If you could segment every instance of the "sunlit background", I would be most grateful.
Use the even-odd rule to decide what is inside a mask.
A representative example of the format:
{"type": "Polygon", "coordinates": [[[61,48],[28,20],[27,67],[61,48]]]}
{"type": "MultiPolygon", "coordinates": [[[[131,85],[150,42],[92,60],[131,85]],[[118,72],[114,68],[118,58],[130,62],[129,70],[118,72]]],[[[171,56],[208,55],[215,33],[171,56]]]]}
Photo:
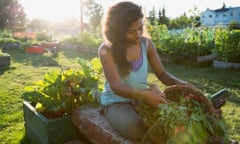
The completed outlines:
{"type": "MultiPolygon", "coordinates": [[[[0,144],[29,144],[24,142],[29,135],[34,136],[41,136],[37,140],[41,139],[46,140],[53,140],[50,138],[43,138],[41,132],[37,129],[26,131],[32,128],[26,124],[23,115],[22,94],[24,87],[42,78],[45,74],[51,70],[61,68],[61,70],[75,68],[79,69],[79,62],[75,62],[77,57],[90,59],[97,56],[98,48],[104,40],[101,31],[100,22],[103,12],[111,5],[121,0],[0,0],[0,57],[7,58],[3,70],[0,62],[0,115],[0,144]]],[[[240,65],[234,66],[240,63],[240,47],[239,43],[240,31],[240,0],[131,0],[142,6],[146,19],[146,28],[167,70],[192,83],[209,96],[214,93],[223,88],[227,88],[231,91],[232,95],[223,110],[224,117],[227,121],[227,127],[226,131],[229,131],[230,138],[240,141],[240,109],[239,105],[240,95],[240,75],[239,70],[233,70],[240,65]],[[230,70],[218,70],[212,67],[218,67],[223,68],[230,68],[230,70]],[[226,65],[221,66],[222,62],[231,62],[226,65]]],[[[156,82],[156,78],[153,74],[149,74],[150,82],[156,82]]],[[[68,93],[75,97],[75,93],[66,84],[68,93]]],[[[66,104],[63,101],[59,107],[66,104]]],[[[32,116],[25,116],[32,119],[32,116]]],[[[31,123],[37,128],[35,123],[31,123]]],[[[54,132],[59,130],[54,128],[54,132]]],[[[51,134],[47,136],[57,136],[51,134]]]]}
{"type": "MultiPolygon", "coordinates": [[[[81,6],[80,1],[82,0],[20,0],[20,2],[24,7],[27,14],[27,17],[31,19],[36,18],[46,19],[54,21],[63,19],[67,19],[71,18],[80,19],[80,14],[81,10],[80,9],[81,6]]],[[[198,10],[203,11],[208,8],[213,9],[221,8],[223,4],[224,3],[225,3],[227,7],[231,7],[238,6],[240,5],[240,1],[238,0],[181,0],[131,0],[141,5],[144,9],[146,13],[154,8],[157,10],[164,7],[166,10],[166,16],[173,18],[177,17],[181,15],[185,12],[187,13],[187,12],[195,6],[197,6],[198,10]]],[[[109,6],[117,2],[121,1],[123,0],[94,0],[98,3],[105,9],[109,6]]]]}

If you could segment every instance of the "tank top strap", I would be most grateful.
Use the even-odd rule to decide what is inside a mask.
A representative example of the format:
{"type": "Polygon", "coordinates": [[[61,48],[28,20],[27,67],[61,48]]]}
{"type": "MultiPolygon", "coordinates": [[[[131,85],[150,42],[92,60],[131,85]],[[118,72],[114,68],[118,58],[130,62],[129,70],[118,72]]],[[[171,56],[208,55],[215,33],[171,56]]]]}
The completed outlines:
{"type": "Polygon", "coordinates": [[[146,38],[142,37],[141,40],[140,44],[141,42],[141,48],[143,53],[146,53],[147,49],[148,42],[146,38]]]}

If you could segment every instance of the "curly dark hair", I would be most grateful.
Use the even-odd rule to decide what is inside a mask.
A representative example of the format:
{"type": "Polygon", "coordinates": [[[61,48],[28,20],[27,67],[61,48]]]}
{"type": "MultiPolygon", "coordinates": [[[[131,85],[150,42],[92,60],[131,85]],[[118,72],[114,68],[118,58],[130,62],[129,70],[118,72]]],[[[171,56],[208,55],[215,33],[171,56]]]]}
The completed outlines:
{"type": "Polygon", "coordinates": [[[116,64],[121,76],[123,77],[127,75],[130,71],[131,66],[129,62],[127,61],[126,54],[125,36],[128,29],[131,24],[135,22],[139,19],[143,18],[142,8],[139,6],[131,2],[120,2],[110,7],[105,15],[102,20],[102,33],[106,41],[108,41],[111,45],[111,50],[116,64]]]}

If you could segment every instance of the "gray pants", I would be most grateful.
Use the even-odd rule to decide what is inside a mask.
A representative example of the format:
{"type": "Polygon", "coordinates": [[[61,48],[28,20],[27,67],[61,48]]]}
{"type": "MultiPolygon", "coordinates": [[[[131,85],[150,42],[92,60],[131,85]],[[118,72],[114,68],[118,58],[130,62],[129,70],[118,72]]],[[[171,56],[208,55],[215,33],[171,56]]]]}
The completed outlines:
{"type": "Polygon", "coordinates": [[[129,103],[118,103],[108,106],[106,106],[104,110],[104,114],[106,118],[114,129],[118,131],[121,135],[133,140],[140,140],[144,135],[147,130],[147,128],[144,124],[143,120],[142,119],[136,112],[133,106],[129,103]]]}

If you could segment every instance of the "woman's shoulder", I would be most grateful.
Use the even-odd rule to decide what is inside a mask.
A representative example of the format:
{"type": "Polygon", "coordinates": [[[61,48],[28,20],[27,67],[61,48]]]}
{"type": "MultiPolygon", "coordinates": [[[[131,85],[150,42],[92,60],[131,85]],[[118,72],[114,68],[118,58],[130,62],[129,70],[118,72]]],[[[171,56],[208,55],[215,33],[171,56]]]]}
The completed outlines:
{"type": "Polygon", "coordinates": [[[141,39],[146,41],[147,40],[151,39],[150,38],[145,36],[142,36],[141,39]]]}
{"type": "Polygon", "coordinates": [[[152,40],[150,38],[146,37],[142,37],[142,42],[146,45],[146,49],[147,48],[150,46],[148,45],[152,43],[152,40]]]}
{"type": "Polygon", "coordinates": [[[102,42],[99,47],[98,50],[98,54],[100,55],[104,55],[108,53],[106,52],[110,52],[111,46],[112,45],[106,42],[102,42]]]}
{"type": "Polygon", "coordinates": [[[102,42],[99,47],[99,49],[110,49],[111,48],[111,44],[108,42],[102,42]]]}

